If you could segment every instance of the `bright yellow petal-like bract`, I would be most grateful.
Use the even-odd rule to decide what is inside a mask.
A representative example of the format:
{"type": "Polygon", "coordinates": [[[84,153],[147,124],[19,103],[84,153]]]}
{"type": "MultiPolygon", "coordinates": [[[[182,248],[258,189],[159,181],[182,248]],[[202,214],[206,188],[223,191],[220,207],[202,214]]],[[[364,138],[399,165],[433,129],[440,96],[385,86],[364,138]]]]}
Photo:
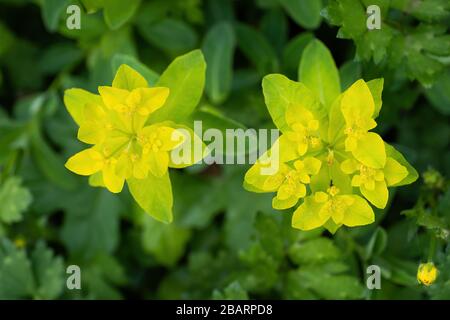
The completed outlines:
{"type": "Polygon", "coordinates": [[[357,81],[337,97],[329,107],[327,115],[323,116],[323,110],[327,110],[320,102],[318,97],[314,97],[308,94],[302,102],[300,90],[303,86],[279,76],[269,76],[270,80],[266,81],[265,99],[270,105],[271,114],[282,128],[283,133],[275,145],[280,158],[270,157],[269,153],[264,154],[247,172],[244,179],[244,187],[249,191],[274,193],[272,204],[273,208],[281,210],[295,207],[291,225],[296,229],[307,230],[324,227],[333,233],[341,226],[353,227],[366,225],[374,222],[375,218],[374,212],[370,204],[378,208],[385,208],[389,199],[389,187],[413,182],[417,177],[417,173],[395,149],[385,143],[379,135],[371,131],[377,124],[374,119],[379,113],[381,106],[382,79],[372,80],[369,85],[362,79],[357,81]],[[268,174],[262,172],[271,166],[279,169],[268,174]],[[273,166],[273,161],[278,161],[277,166],[273,166]],[[298,95],[292,90],[299,90],[298,95]]]}

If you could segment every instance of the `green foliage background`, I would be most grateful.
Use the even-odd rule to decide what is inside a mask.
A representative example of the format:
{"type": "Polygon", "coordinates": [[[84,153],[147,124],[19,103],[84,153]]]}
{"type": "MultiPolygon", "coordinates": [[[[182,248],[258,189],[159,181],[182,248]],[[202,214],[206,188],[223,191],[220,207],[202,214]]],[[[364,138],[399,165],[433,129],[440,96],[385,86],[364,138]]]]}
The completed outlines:
{"type": "Polygon", "coordinates": [[[0,299],[137,298],[141,299],[194,298],[244,299],[249,298],[303,299],[450,299],[450,192],[447,178],[450,174],[450,69],[449,1],[445,0],[162,0],[0,0],[0,299]],[[64,161],[83,147],[76,139],[76,127],[62,103],[63,89],[78,86],[95,92],[98,85],[109,84],[118,66],[127,62],[150,79],[155,79],[176,56],[201,47],[208,63],[206,86],[198,116],[217,115],[209,125],[221,128],[243,126],[257,128],[273,127],[262,97],[260,82],[265,74],[279,72],[296,81],[302,50],[314,36],[323,41],[331,51],[340,68],[343,90],[357,79],[386,78],[378,130],[388,142],[395,145],[424,176],[416,183],[393,192],[387,209],[376,211],[377,219],[373,225],[351,229],[341,228],[333,237],[322,230],[303,232],[290,228],[291,212],[275,212],[271,207],[270,195],[252,194],[241,188],[246,165],[198,167],[171,171],[174,194],[174,224],[166,225],[158,222],[138,209],[127,191],[119,195],[88,186],[87,179],[73,175],[64,168],[64,161]],[[432,258],[440,272],[437,282],[429,288],[419,286],[415,277],[418,264],[432,258]],[[365,7],[371,4],[379,4],[383,20],[381,30],[367,31],[365,7]],[[366,290],[366,266],[377,263],[382,269],[382,290],[366,290]],[[70,264],[80,265],[82,272],[82,290],[67,290],[65,269],[70,264]],[[68,4],[78,4],[82,9],[81,30],[67,30],[65,21],[68,4]]]}

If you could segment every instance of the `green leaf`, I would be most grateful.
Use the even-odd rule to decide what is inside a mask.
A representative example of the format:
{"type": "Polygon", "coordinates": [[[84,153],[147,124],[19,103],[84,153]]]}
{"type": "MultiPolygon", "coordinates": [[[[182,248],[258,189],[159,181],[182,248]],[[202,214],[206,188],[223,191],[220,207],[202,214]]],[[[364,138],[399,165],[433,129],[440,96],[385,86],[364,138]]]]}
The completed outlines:
{"type": "Polygon", "coordinates": [[[2,23],[0,23],[0,37],[2,40],[0,44],[0,55],[1,57],[3,53],[7,52],[14,42],[14,36],[12,32],[2,23]]]}
{"type": "Polygon", "coordinates": [[[362,297],[364,289],[356,277],[345,275],[333,275],[325,273],[320,268],[312,267],[307,268],[300,268],[297,272],[298,281],[302,282],[304,286],[322,298],[327,299],[359,299],[362,297]]]}
{"type": "Polygon", "coordinates": [[[17,249],[8,239],[0,239],[0,299],[20,299],[29,298],[32,294],[35,286],[31,264],[26,255],[25,251],[17,249]]]}
{"type": "Polygon", "coordinates": [[[111,29],[115,30],[119,28],[132,18],[136,11],[140,5],[141,0],[130,0],[126,1],[118,0],[109,0],[104,2],[104,14],[105,20],[108,25],[111,29]]]}
{"type": "Polygon", "coordinates": [[[448,72],[443,72],[441,76],[437,79],[434,85],[430,88],[425,90],[425,94],[428,100],[432,105],[434,107],[444,115],[450,115],[450,72],[446,71],[448,72]]]}
{"type": "Polygon", "coordinates": [[[307,29],[314,29],[318,27],[321,21],[321,17],[320,12],[322,8],[322,0],[279,0],[281,4],[286,11],[292,18],[293,20],[301,26],[307,29]]]}
{"type": "Polygon", "coordinates": [[[92,259],[89,264],[81,266],[83,279],[82,286],[84,282],[87,288],[82,287],[84,292],[88,292],[87,298],[92,299],[105,299],[109,300],[118,299],[123,299],[123,298],[119,290],[116,286],[125,284],[127,280],[124,269],[114,256],[111,255],[101,254],[92,259]]]}
{"type": "Polygon", "coordinates": [[[73,44],[58,43],[51,46],[47,49],[44,52],[38,63],[38,67],[42,73],[47,74],[55,74],[72,66],[79,62],[83,56],[82,51],[73,44]]]}
{"type": "Polygon", "coordinates": [[[106,190],[100,188],[96,189],[86,188],[74,194],[64,205],[66,212],[64,223],[61,230],[61,236],[63,242],[69,251],[84,258],[91,258],[97,254],[102,253],[109,254],[114,250],[119,240],[119,212],[121,208],[121,204],[117,197],[106,190]]]}
{"type": "Polygon", "coordinates": [[[279,65],[278,59],[274,50],[263,34],[254,28],[240,23],[235,26],[239,48],[242,52],[258,70],[261,75],[276,71],[279,65]]]}
{"type": "Polygon", "coordinates": [[[160,122],[166,120],[172,120],[176,122],[181,121],[191,114],[202,97],[205,79],[206,64],[203,55],[199,49],[179,57],[174,60],[163,73],[157,83],[157,86],[169,87],[170,91],[169,96],[164,106],[151,115],[149,119],[151,123],[160,122]]]}
{"type": "Polygon", "coordinates": [[[70,3],[70,0],[42,0],[42,15],[45,26],[49,31],[56,31],[61,17],[70,3]]]}
{"type": "Polygon", "coordinates": [[[359,79],[361,78],[361,72],[362,74],[361,65],[359,62],[351,60],[352,61],[348,61],[342,65],[339,69],[340,78],[341,82],[341,91],[343,92],[347,89],[355,82],[359,79]]]}
{"type": "Polygon", "coordinates": [[[127,180],[129,189],[133,197],[142,209],[148,214],[157,220],[166,223],[172,222],[173,218],[172,212],[173,202],[171,183],[168,172],[163,177],[157,177],[150,174],[144,179],[139,179],[131,178],[127,180]]]}
{"type": "Polygon", "coordinates": [[[143,214],[142,216],[143,222],[142,243],[144,250],[152,254],[155,258],[157,262],[165,266],[171,267],[175,266],[184,253],[187,243],[191,236],[191,230],[186,228],[179,227],[173,224],[168,225],[162,224],[148,216],[143,214]]]}
{"type": "Polygon", "coordinates": [[[114,55],[111,62],[112,66],[112,71],[114,75],[119,67],[123,64],[129,65],[131,67],[141,74],[146,80],[150,86],[154,86],[159,78],[159,74],[158,74],[143,64],[137,59],[131,55],[123,54],[118,53],[114,55]]]}
{"type": "Polygon", "coordinates": [[[212,223],[212,219],[226,206],[226,201],[220,183],[217,179],[203,179],[199,177],[191,175],[183,174],[175,170],[171,175],[174,198],[174,215],[178,225],[184,227],[205,228],[212,223]],[[185,185],[189,185],[189,192],[186,192],[185,185]]]}
{"type": "Polygon", "coordinates": [[[285,14],[281,8],[277,8],[273,10],[269,10],[264,15],[261,21],[260,26],[261,32],[266,35],[267,38],[272,45],[275,49],[277,53],[281,53],[281,52],[287,41],[288,37],[288,20],[285,14]]]}
{"type": "Polygon", "coordinates": [[[198,37],[195,31],[192,27],[181,20],[177,20],[172,18],[166,18],[157,22],[145,20],[138,25],[141,33],[146,40],[156,47],[161,49],[169,54],[169,55],[176,56],[184,53],[195,48],[198,42],[198,37]]]}
{"type": "Polygon", "coordinates": [[[235,38],[232,26],[226,22],[222,22],[212,27],[206,35],[202,47],[203,53],[204,53],[207,65],[205,91],[213,103],[219,104],[225,100],[230,92],[233,74],[233,59],[235,44],[235,38]]]}
{"type": "Polygon", "coordinates": [[[304,243],[294,243],[289,249],[289,256],[293,262],[298,265],[311,264],[323,263],[323,262],[335,260],[341,257],[341,252],[330,239],[324,238],[316,238],[318,239],[313,239],[304,243]]]}
{"type": "Polygon", "coordinates": [[[290,71],[297,73],[298,67],[300,63],[302,55],[304,50],[308,44],[314,37],[312,33],[306,32],[308,33],[302,33],[291,40],[286,46],[283,51],[283,57],[284,67],[290,71]]]}
{"type": "Polygon", "coordinates": [[[88,13],[93,13],[100,9],[104,7],[104,0],[81,0],[82,3],[86,9],[88,13]]]}
{"type": "Polygon", "coordinates": [[[330,109],[333,102],[338,96],[340,93],[340,83],[339,74],[332,56],[329,50],[323,43],[318,40],[315,40],[310,42],[303,52],[302,58],[299,69],[299,80],[316,94],[321,103],[328,109],[330,109]]]}
{"type": "Polygon", "coordinates": [[[387,236],[388,238],[386,231],[381,227],[377,227],[365,248],[365,259],[368,260],[374,256],[377,256],[381,254],[385,249],[387,245],[387,236]]]}
{"type": "Polygon", "coordinates": [[[36,287],[33,294],[33,299],[54,299],[58,298],[62,291],[65,284],[64,273],[64,267],[62,257],[56,257],[52,251],[41,241],[39,241],[31,255],[31,259],[36,282],[36,287]]]}
{"type": "Polygon", "coordinates": [[[248,300],[249,298],[248,294],[247,294],[246,290],[243,289],[241,285],[238,281],[235,281],[231,283],[221,291],[218,290],[214,290],[213,295],[213,299],[218,300],[248,300]]]}
{"type": "Polygon", "coordinates": [[[22,186],[21,179],[16,177],[9,177],[0,187],[0,221],[8,224],[22,220],[22,213],[26,211],[32,201],[32,196],[28,189],[22,186]]]}
{"type": "Polygon", "coordinates": [[[56,185],[67,190],[71,190],[75,188],[77,184],[77,180],[64,166],[64,161],[50,147],[40,134],[39,129],[35,128],[30,136],[31,142],[31,152],[34,160],[37,166],[46,178],[56,185]]]}

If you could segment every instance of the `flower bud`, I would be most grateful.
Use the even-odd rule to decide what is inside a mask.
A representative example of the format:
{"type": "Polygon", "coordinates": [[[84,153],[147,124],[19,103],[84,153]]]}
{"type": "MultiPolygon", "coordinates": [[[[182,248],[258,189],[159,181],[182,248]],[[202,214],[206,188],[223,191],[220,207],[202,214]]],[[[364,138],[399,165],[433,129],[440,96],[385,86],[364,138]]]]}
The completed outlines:
{"type": "Polygon", "coordinates": [[[417,274],[417,278],[418,282],[426,286],[429,286],[434,283],[438,275],[438,270],[435,266],[433,262],[429,262],[427,263],[421,263],[419,266],[417,274]]]}

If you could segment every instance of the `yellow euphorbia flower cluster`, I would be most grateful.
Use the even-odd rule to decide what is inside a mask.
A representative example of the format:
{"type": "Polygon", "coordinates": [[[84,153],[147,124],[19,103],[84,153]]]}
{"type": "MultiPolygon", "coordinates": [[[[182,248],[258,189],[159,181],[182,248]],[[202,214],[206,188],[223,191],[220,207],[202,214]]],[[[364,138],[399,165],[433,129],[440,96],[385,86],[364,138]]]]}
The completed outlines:
{"type": "MultiPolygon", "coordinates": [[[[155,87],[149,88],[146,80],[138,73],[126,65],[121,65],[111,86],[99,86],[99,95],[91,94],[87,92],[82,93],[88,101],[79,105],[80,111],[69,110],[79,126],[78,135],[79,140],[93,146],[76,154],[67,161],[66,168],[80,175],[90,176],[90,184],[95,185],[104,185],[110,192],[117,193],[122,191],[125,180],[130,178],[143,179],[149,174],[157,176],[162,176],[166,173],[169,166],[169,152],[183,142],[184,136],[174,128],[164,124],[146,125],[147,120],[152,113],[163,106],[169,94],[169,89],[164,87],[155,87]]],[[[68,95],[75,94],[69,91],[68,95]]]]}
{"type": "Polygon", "coordinates": [[[367,82],[359,80],[337,97],[331,107],[327,108],[320,103],[313,92],[301,83],[294,82],[281,75],[268,75],[263,82],[266,100],[272,107],[272,117],[283,134],[268,152],[250,168],[245,177],[244,188],[254,192],[276,192],[272,204],[275,209],[288,209],[300,204],[293,213],[292,226],[306,231],[323,226],[334,233],[342,224],[350,227],[371,224],[374,220],[374,213],[368,202],[379,208],[384,208],[388,201],[388,187],[411,183],[417,178],[417,174],[398,151],[384,142],[379,135],[370,131],[377,126],[375,119],[381,109],[381,100],[382,78],[367,82]],[[264,175],[261,169],[266,166],[269,156],[273,159],[278,159],[278,170],[268,175],[264,175]],[[274,115],[278,102],[281,111],[274,115]],[[273,157],[273,152],[278,152],[278,157],[273,157]]]}
{"type": "Polygon", "coordinates": [[[188,119],[198,103],[203,92],[206,66],[202,53],[197,49],[174,60],[157,80],[155,85],[150,86],[143,76],[127,65],[120,65],[111,86],[99,86],[97,95],[78,88],[65,90],[64,101],[67,109],[79,127],[77,139],[91,146],[71,157],[66,164],[67,168],[77,174],[89,177],[89,182],[92,186],[105,187],[113,193],[120,193],[126,181],[130,193],[142,209],[156,219],[163,222],[171,222],[173,218],[173,201],[172,188],[168,168],[185,168],[201,160],[204,154],[195,155],[192,150],[206,150],[201,140],[188,125],[188,119]]]}

